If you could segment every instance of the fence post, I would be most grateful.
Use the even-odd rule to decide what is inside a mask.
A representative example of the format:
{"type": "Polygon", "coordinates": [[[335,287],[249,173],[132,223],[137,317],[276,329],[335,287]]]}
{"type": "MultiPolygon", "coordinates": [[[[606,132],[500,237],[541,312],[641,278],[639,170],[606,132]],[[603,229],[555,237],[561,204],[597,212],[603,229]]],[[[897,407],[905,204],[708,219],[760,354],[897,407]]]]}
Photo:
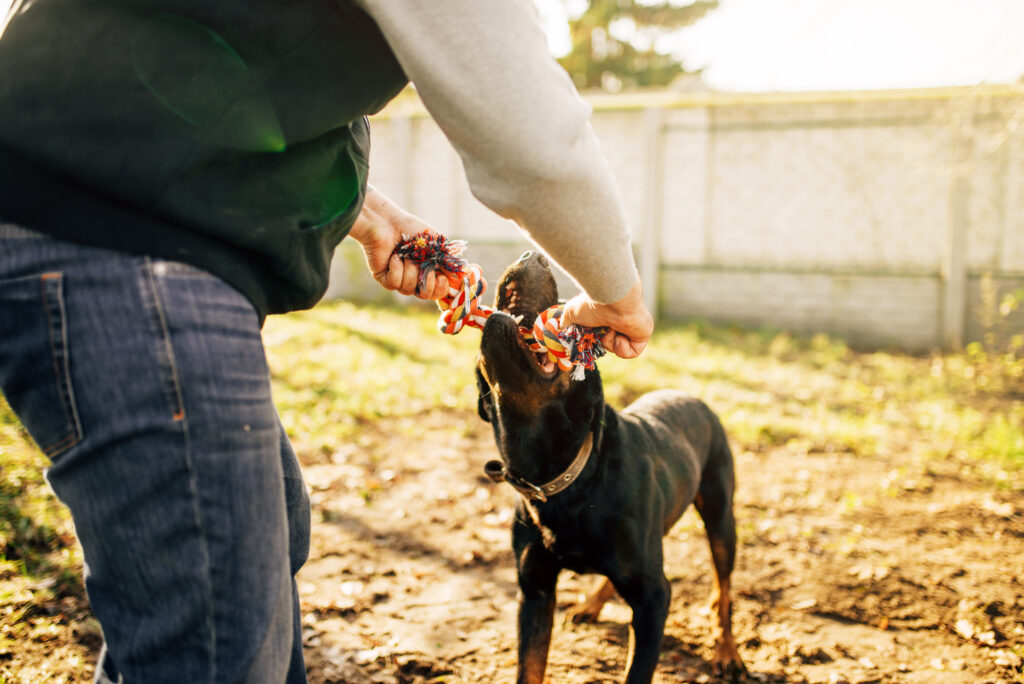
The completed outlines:
{"type": "Polygon", "coordinates": [[[944,239],[943,260],[941,265],[942,293],[941,341],[944,348],[958,350],[963,348],[967,300],[967,286],[966,237],[969,221],[968,210],[971,157],[970,151],[971,141],[968,129],[972,122],[964,114],[953,119],[952,174],[950,193],[950,222],[944,239]]]}
{"type": "Polygon", "coordinates": [[[662,202],[664,189],[663,144],[664,110],[660,107],[648,107],[644,113],[644,138],[645,148],[644,189],[639,267],[646,305],[656,320],[658,316],[660,273],[662,202]]]}
{"type": "Polygon", "coordinates": [[[395,201],[403,210],[414,213],[414,209],[412,205],[413,195],[412,189],[413,177],[413,159],[412,118],[408,112],[403,111],[396,114],[391,120],[391,124],[394,128],[396,155],[399,179],[395,201]]]}

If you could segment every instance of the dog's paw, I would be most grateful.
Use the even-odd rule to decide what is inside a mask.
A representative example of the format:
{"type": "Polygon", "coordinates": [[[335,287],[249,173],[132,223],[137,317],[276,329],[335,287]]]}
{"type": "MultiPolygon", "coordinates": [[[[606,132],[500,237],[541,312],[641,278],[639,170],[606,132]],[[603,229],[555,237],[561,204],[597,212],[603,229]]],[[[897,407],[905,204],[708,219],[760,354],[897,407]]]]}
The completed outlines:
{"type": "Polygon", "coordinates": [[[595,606],[592,602],[586,601],[567,608],[566,615],[567,620],[573,624],[592,624],[597,623],[603,604],[595,606]]]}
{"type": "Polygon", "coordinates": [[[714,676],[725,681],[735,683],[744,681],[747,673],[745,666],[734,643],[728,642],[719,642],[716,646],[712,663],[714,676]]]}
{"type": "Polygon", "coordinates": [[[746,670],[742,663],[729,663],[721,664],[714,665],[714,675],[717,679],[734,684],[738,684],[746,680],[746,670]]]}

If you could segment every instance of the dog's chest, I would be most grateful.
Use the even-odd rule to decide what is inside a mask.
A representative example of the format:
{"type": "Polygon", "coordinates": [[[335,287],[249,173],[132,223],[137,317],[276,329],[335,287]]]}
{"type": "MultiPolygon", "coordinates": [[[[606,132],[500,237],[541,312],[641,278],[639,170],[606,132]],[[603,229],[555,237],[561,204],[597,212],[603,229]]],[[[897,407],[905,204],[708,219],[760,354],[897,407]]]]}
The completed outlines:
{"type": "Polygon", "coordinates": [[[533,502],[523,501],[523,506],[535,529],[539,531],[543,543],[546,549],[553,553],[561,567],[579,573],[600,572],[599,561],[607,552],[607,540],[603,539],[593,520],[587,518],[585,508],[574,515],[570,515],[541,511],[533,502]]]}

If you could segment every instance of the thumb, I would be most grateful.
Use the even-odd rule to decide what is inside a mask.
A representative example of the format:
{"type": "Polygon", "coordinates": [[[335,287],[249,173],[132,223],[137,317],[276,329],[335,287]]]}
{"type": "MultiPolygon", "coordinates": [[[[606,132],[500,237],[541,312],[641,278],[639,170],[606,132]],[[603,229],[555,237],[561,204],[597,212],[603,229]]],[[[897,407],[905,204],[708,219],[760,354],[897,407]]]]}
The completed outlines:
{"type": "Polygon", "coordinates": [[[597,319],[594,313],[592,300],[585,294],[581,293],[566,301],[563,307],[563,312],[560,323],[562,328],[570,325],[578,325],[586,327],[597,327],[597,319]]]}

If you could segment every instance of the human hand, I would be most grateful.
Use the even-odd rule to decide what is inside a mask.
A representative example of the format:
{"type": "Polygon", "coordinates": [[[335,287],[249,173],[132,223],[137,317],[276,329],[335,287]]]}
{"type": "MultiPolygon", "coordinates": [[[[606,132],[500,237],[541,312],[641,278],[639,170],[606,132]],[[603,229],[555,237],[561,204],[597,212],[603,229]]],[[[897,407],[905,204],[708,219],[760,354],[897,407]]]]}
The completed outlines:
{"type": "Polygon", "coordinates": [[[652,333],[654,324],[653,319],[642,298],[642,286],[639,278],[632,289],[622,299],[610,304],[596,302],[583,292],[566,302],[563,308],[562,325],[575,324],[588,327],[600,327],[605,326],[611,329],[602,337],[602,345],[609,351],[622,358],[630,359],[639,356],[647,346],[652,333]]]}
{"type": "Polygon", "coordinates": [[[375,279],[386,289],[396,291],[404,295],[413,295],[421,299],[440,299],[449,293],[449,283],[447,277],[433,271],[427,273],[422,287],[418,287],[420,271],[416,264],[404,261],[392,252],[403,239],[403,235],[411,236],[424,231],[436,232],[431,226],[417,217],[404,211],[375,189],[370,187],[361,212],[348,235],[361,244],[368,268],[375,279]]]}

